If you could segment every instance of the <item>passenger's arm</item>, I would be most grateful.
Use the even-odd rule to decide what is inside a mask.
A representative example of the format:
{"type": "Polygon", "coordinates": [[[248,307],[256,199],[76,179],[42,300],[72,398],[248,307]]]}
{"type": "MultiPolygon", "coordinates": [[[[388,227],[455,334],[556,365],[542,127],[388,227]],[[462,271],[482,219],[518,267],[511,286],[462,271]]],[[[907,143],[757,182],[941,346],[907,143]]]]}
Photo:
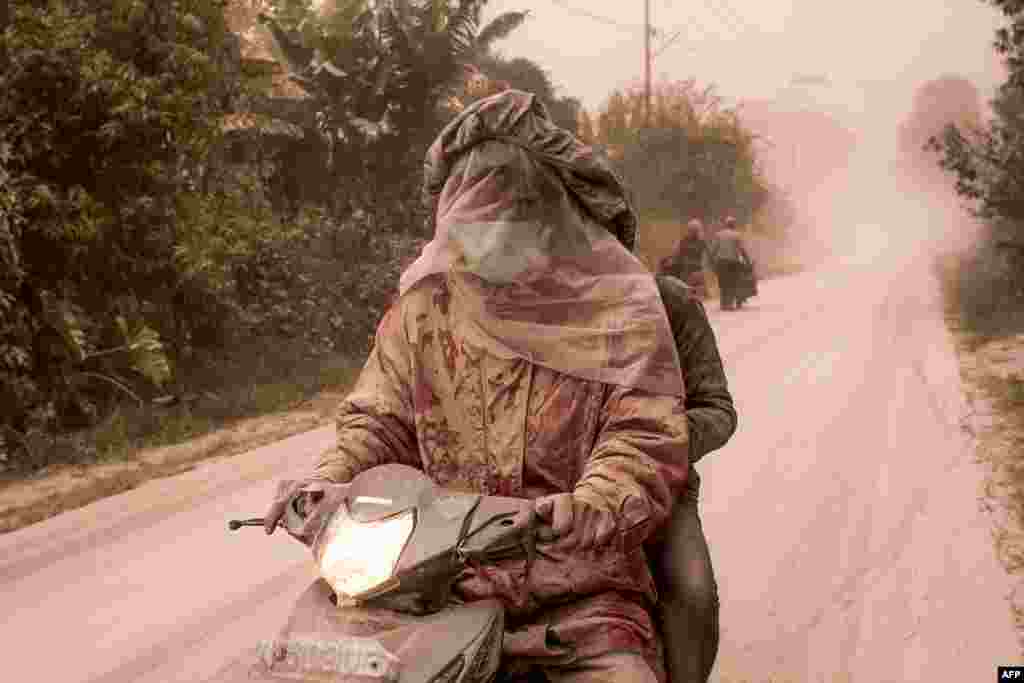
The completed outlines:
{"type": "Polygon", "coordinates": [[[741,239],[737,240],[737,244],[739,252],[740,252],[748,265],[752,267],[754,266],[754,262],[747,249],[744,241],[741,237],[741,239]]]}
{"type": "Polygon", "coordinates": [[[703,304],[677,283],[664,278],[658,278],[659,288],[672,325],[686,386],[686,413],[689,429],[689,460],[694,464],[707,454],[722,447],[734,434],[737,424],[737,416],[715,337],[703,304]]]}

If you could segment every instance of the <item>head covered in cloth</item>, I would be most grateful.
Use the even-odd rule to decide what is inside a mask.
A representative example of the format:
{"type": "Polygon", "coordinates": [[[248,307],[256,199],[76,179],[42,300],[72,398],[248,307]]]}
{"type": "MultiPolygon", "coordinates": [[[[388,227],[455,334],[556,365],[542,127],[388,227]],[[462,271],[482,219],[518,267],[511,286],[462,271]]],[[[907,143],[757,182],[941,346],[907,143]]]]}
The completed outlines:
{"type": "Polygon", "coordinates": [[[632,253],[637,241],[638,221],[622,183],[606,158],[552,122],[544,105],[530,93],[508,90],[471,104],[443,129],[428,151],[425,162],[424,199],[435,213],[435,237],[400,278],[401,295],[430,275],[446,272],[453,303],[475,327],[475,335],[496,355],[518,357],[578,378],[643,389],[654,393],[684,396],[683,381],[672,332],[653,276],[632,253]]]}

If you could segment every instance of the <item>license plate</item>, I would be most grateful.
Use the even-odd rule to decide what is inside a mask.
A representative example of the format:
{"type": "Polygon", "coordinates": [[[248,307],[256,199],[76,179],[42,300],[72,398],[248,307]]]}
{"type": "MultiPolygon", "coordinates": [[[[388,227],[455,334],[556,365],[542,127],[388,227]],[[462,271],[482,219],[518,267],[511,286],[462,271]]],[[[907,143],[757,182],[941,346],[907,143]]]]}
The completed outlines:
{"type": "Polygon", "coordinates": [[[262,641],[259,646],[259,660],[265,673],[288,679],[317,678],[331,679],[339,675],[358,676],[385,682],[393,682],[399,680],[399,659],[383,648],[376,640],[367,638],[345,637],[331,640],[321,640],[308,638],[262,641]]]}

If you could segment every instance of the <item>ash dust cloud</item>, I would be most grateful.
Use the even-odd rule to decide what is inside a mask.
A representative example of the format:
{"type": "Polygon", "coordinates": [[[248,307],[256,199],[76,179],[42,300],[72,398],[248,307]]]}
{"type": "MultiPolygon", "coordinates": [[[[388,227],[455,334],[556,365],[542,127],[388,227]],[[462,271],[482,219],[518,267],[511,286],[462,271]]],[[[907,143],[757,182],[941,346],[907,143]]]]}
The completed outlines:
{"type": "MultiPolygon", "coordinates": [[[[981,226],[955,192],[952,179],[939,169],[922,177],[916,162],[908,159],[898,140],[899,119],[893,119],[887,124],[881,122],[853,131],[854,142],[846,161],[813,184],[807,183],[792,196],[799,228],[790,248],[797,259],[821,266],[847,266],[887,273],[912,265],[928,267],[942,255],[967,252],[980,236],[981,226]]],[[[937,166],[937,154],[929,160],[937,166]]]]}

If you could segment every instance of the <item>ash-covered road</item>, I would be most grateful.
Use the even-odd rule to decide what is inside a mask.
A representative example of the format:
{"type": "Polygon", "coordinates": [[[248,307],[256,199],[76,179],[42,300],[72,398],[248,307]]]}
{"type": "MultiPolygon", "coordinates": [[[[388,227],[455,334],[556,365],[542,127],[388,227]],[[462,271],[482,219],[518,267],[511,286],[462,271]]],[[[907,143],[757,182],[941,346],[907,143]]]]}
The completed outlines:
{"type": "MultiPolygon", "coordinates": [[[[963,412],[956,366],[927,273],[919,267],[896,263],[883,274],[867,260],[762,283],[761,295],[740,312],[722,313],[710,306],[740,414],[740,430],[729,445],[702,463],[705,526],[711,542],[722,595],[723,638],[717,680],[809,683],[958,682],[994,680],[996,665],[1020,662],[1005,595],[1010,586],[994,558],[989,525],[977,502],[981,477],[959,425],[963,412]]],[[[1,680],[104,683],[206,681],[246,646],[272,635],[312,575],[303,549],[293,542],[254,530],[228,533],[227,518],[262,515],[276,479],[304,471],[310,458],[332,442],[331,429],[322,429],[169,479],[161,480],[0,538],[1,680]]]]}

